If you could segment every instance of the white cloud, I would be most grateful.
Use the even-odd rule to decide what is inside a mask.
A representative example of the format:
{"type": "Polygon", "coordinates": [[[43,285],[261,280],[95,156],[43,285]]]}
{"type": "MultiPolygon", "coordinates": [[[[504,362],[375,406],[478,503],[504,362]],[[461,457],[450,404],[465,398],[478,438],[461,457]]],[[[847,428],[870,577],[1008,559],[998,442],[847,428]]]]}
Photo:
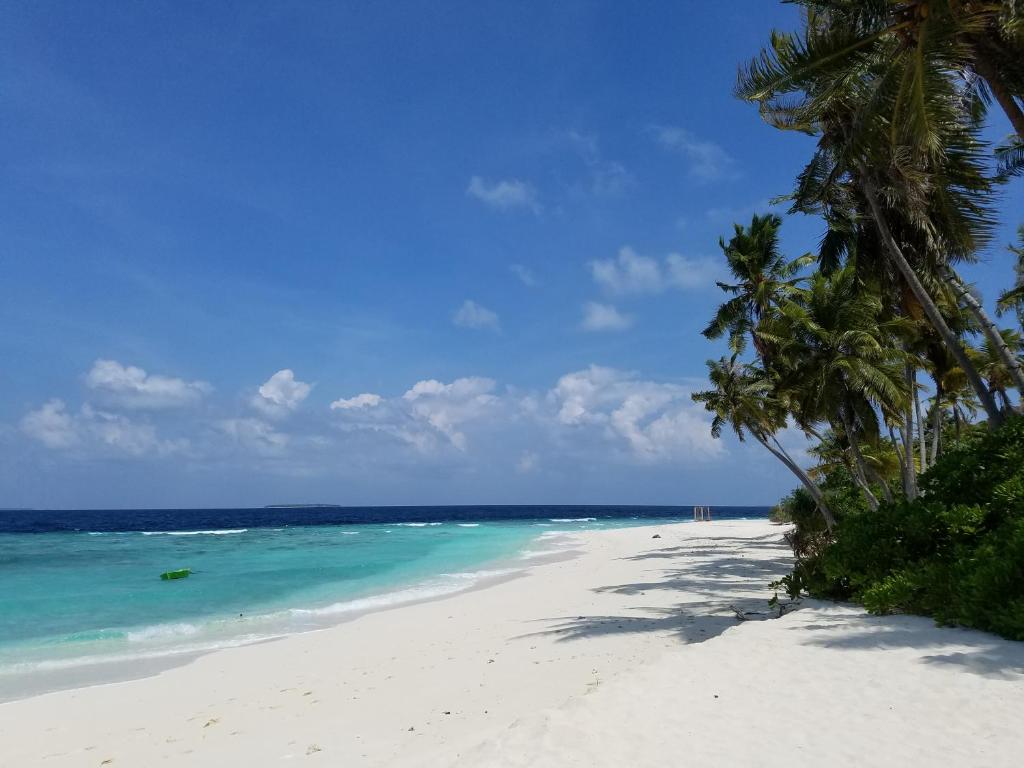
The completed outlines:
{"type": "Polygon", "coordinates": [[[500,323],[498,314],[467,298],[453,316],[453,323],[462,328],[500,330],[500,323]]]}
{"type": "Polygon", "coordinates": [[[79,442],[79,436],[74,424],[73,418],[67,411],[65,403],[59,399],[51,399],[37,410],[31,411],[22,418],[21,425],[22,431],[30,437],[37,440],[50,448],[58,449],[71,447],[79,442]]]}
{"type": "Polygon", "coordinates": [[[156,429],[152,424],[134,422],[125,416],[96,409],[85,403],[76,415],[68,411],[64,402],[58,399],[52,399],[36,410],[30,412],[22,419],[21,426],[24,433],[51,449],[76,449],[90,456],[106,453],[112,453],[137,457],[149,454],[164,455],[182,451],[190,447],[187,439],[163,440],[159,438],[156,429]]]}
{"type": "Polygon", "coordinates": [[[699,289],[711,285],[714,281],[723,277],[721,265],[717,260],[705,257],[690,258],[673,252],[667,256],[665,261],[667,283],[682,290],[699,289]]]}
{"type": "Polygon", "coordinates": [[[479,200],[491,208],[504,211],[522,208],[530,210],[536,214],[541,210],[536,191],[530,184],[517,179],[503,180],[490,182],[478,176],[472,176],[465,194],[479,200]]]}
{"type": "Polygon", "coordinates": [[[632,456],[645,461],[663,460],[674,457],[686,457],[696,459],[716,457],[724,451],[720,441],[711,438],[709,422],[702,409],[690,402],[690,388],[677,384],[642,380],[634,373],[593,365],[588,369],[564,375],[547,395],[559,424],[575,428],[599,428],[607,439],[625,444],[632,456]]]}
{"type": "Polygon", "coordinates": [[[570,131],[565,135],[569,142],[578,152],[589,172],[589,192],[598,197],[612,197],[620,195],[635,182],[634,176],[621,163],[604,158],[600,150],[597,136],[570,131]]]}
{"type": "Polygon", "coordinates": [[[512,273],[527,287],[534,287],[538,284],[538,280],[532,271],[528,268],[519,264],[512,264],[509,268],[512,273]]]}
{"type": "Polygon", "coordinates": [[[735,161],[722,147],[714,142],[700,139],[684,129],[672,126],[653,126],[649,131],[661,146],[687,159],[691,174],[703,180],[710,181],[733,176],[735,161]]]}
{"type": "Polygon", "coordinates": [[[581,322],[581,329],[588,331],[618,331],[627,329],[632,326],[633,322],[632,318],[619,312],[614,306],[595,302],[588,302],[584,307],[584,316],[581,322]]]}
{"type": "Polygon", "coordinates": [[[616,259],[597,260],[590,263],[593,280],[612,293],[622,294],[633,293],[656,293],[664,290],[664,280],[660,266],[656,260],[637,254],[630,246],[624,246],[620,250],[616,259]]]}
{"type": "Polygon", "coordinates": [[[623,246],[615,259],[596,260],[590,263],[591,274],[596,283],[610,293],[620,295],[658,294],[672,287],[686,290],[704,287],[712,283],[721,271],[717,262],[707,258],[689,258],[676,253],[669,254],[662,263],[653,258],[640,255],[629,246],[623,246]]]}
{"type": "Polygon", "coordinates": [[[176,407],[193,403],[212,390],[211,385],[201,381],[188,382],[183,379],[151,374],[136,366],[126,366],[117,361],[101,359],[95,361],[85,378],[86,385],[99,393],[107,401],[126,408],[153,409],[176,407]]]}
{"type": "Polygon", "coordinates": [[[479,377],[458,378],[448,385],[436,380],[419,381],[401,397],[410,404],[410,411],[413,418],[425,422],[447,438],[453,446],[462,451],[466,450],[468,440],[460,428],[462,424],[480,418],[498,399],[492,394],[496,383],[491,379],[479,377]]]}
{"type": "Polygon", "coordinates": [[[274,374],[258,388],[258,392],[251,400],[252,405],[266,415],[274,417],[279,417],[295,410],[309,394],[312,388],[310,384],[297,380],[292,369],[282,369],[274,374]]]}
{"type": "Polygon", "coordinates": [[[372,393],[364,393],[348,399],[342,398],[332,402],[330,406],[331,410],[344,410],[373,408],[378,406],[382,400],[382,396],[372,393]]]}
{"type": "Polygon", "coordinates": [[[109,413],[93,409],[86,404],[81,411],[80,418],[93,439],[105,446],[118,452],[137,457],[152,453],[163,454],[171,453],[187,447],[187,441],[164,441],[158,438],[156,428],[151,424],[133,422],[123,415],[109,413]]]}

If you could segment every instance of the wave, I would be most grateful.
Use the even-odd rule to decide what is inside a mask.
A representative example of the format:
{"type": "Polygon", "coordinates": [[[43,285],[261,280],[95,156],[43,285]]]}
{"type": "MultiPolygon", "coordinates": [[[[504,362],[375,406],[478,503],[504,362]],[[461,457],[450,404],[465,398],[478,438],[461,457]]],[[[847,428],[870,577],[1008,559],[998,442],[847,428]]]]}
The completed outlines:
{"type": "Polygon", "coordinates": [[[142,535],[148,536],[159,535],[182,536],[207,535],[226,535],[246,533],[249,529],[244,528],[240,529],[225,529],[207,530],[185,531],[148,531],[142,532],[142,535]]]}
{"type": "Polygon", "coordinates": [[[152,625],[135,630],[127,631],[124,636],[130,642],[141,642],[167,640],[193,636],[200,632],[200,627],[194,624],[183,622],[178,623],[152,625]]]}
{"type": "Polygon", "coordinates": [[[594,517],[583,517],[581,518],[551,518],[549,522],[556,523],[583,522],[593,522],[598,519],[594,517]]]}
{"type": "Polygon", "coordinates": [[[403,522],[394,524],[394,525],[406,527],[416,527],[439,526],[444,524],[441,522],[403,522]]]}
{"type": "Polygon", "coordinates": [[[519,556],[522,559],[533,559],[562,554],[564,550],[560,549],[549,549],[545,550],[523,550],[519,556]]]}
{"type": "Polygon", "coordinates": [[[477,527],[481,524],[477,523],[457,523],[458,527],[466,527],[468,528],[477,527]]]}

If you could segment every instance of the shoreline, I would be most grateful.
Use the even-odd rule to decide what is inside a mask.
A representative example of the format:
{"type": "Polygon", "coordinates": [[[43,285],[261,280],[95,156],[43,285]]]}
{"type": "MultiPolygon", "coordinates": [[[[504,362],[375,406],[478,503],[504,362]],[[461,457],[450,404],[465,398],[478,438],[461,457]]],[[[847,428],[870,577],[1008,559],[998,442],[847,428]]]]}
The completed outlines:
{"type": "Polygon", "coordinates": [[[578,557],[533,566],[516,578],[431,601],[370,613],[331,628],[287,637],[271,643],[225,649],[145,679],[50,693],[0,705],[0,763],[15,765],[277,766],[307,760],[310,765],[516,767],[663,766],[682,753],[696,764],[786,766],[823,763],[842,766],[922,764],[1012,766],[1024,747],[1010,714],[1024,708],[1024,646],[980,633],[938,628],[918,617],[869,617],[858,608],[808,601],[776,620],[767,609],[768,582],[784,573],[790,559],[780,527],[761,521],[718,521],[704,524],[680,523],[580,533],[578,557]],[[794,733],[784,725],[795,706],[806,726],[794,733]]]}
{"type": "MultiPolygon", "coordinates": [[[[416,591],[436,582],[441,577],[458,576],[463,574],[440,574],[420,580],[395,584],[394,588],[346,599],[342,598],[325,606],[291,606],[288,611],[308,611],[312,616],[330,606],[366,602],[371,604],[363,607],[322,614],[307,627],[284,629],[279,633],[250,639],[243,635],[206,648],[192,648],[187,645],[147,651],[115,657],[82,657],[59,661],[53,666],[21,672],[0,672],[0,705],[24,700],[42,695],[146,679],[188,665],[205,656],[244,647],[280,642],[296,636],[326,631],[371,614],[449,599],[465,593],[485,589],[521,577],[532,568],[573,558],[578,552],[565,547],[554,550],[539,552],[525,548],[518,550],[515,556],[506,555],[474,564],[474,575],[485,574],[464,586],[454,586],[452,590],[390,602],[388,598],[416,591]]],[[[571,540],[581,530],[539,531],[525,546],[532,547],[555,534],[571,540]]]]}

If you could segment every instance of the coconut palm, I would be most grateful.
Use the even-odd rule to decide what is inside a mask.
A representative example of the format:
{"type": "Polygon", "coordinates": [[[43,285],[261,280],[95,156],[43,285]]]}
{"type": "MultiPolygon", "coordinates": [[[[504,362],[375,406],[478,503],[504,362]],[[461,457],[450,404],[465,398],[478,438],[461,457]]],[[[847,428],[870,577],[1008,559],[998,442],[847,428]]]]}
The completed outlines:
{"type": "Polygon", "coordinates": [[[911,403],[904,373],[907,356],[895,343],[896,334],[905,332],[907,323],[903,318],[883,318],[881,298],[858,283],[855,267],[850,265],[829,276],[817,273],[811,277],[806,293],[797,301],[790,301],[782,307],[771,331],[785,340],[780,348],[777,370],[797,421],[802,424],[826,422],[836,432],[844,436],[854,462],[857,481],[870,505],[875,509],[879,504],[870,489],[871,473],[860,447],[862,443],[877,445],[880,435],[878,413],[903,413],[911,403]]]}
{"type": "Polygon", "coordinates": [[[741,442],[749,432],[752,436],[796,475],[815,501],[830,532],[836,521],[821,490],[808,474],[792,457],[777,439],[777,433],[786,425],[786,413],[772,393],[772,385],[764,372],[739,362],[735,353],[731,358],[707,361],[712,389],[691,394],[693,400],[704,405],[705,409],[714,415],[711,427],[712,436],[719,438],[725,426],[730,426],[741,442]]]}
{"type": "MultiPolygon", "coordinates": [[[[1015,382],[1011,372],[1005,364],[1001,356],[986,341],[977,351],[977,366],[981,374],[987,382],[990,390],[1002,404],[1003,409],[1009,411],[1014,409],[1007,390],[1015,386],[1015,382]]],[[[1024,337],[1016,331],[1008,329],[1002,329],[1001,335],[1005,345],[1019,354],[1024,348],[1024,337]]]]}
{"type": "Polygon", "coordinates": [[[769,344],[758,332],[759,325],[772,309],[795,293],[802,278],[795,277],[800,268],[812,260],[808,255],[788,262],[779,249],[779,230],[782,220],[775,214],[760,215],[754,214],[749,228],[735,223],[734,234],[727,244],[722,237],[718,243],[726,258],[730,272],[735,281],[731,283],[717,282],[718,286],[733,297],[721,305],[702,334],[709,339],[716,339],[728,333],[730,349],[739,353],[744,351],[748,332],[759,356],[764,357],[769,350],[769,344]]]}
{"type": "Polygon", "coordinates": [[[986,176],[976,124],[964,121],[958,107],[960,92],[944,79],[929,89],[929,130],[937,134],[944,152],[921,151],[914,145],[894,144],[889,123],[880,119],[880,102],[898,99],[898,88],[884,82],[893,75],[888,63],[867,47],[856,56],[847,56],[835,41],[851,31],[827,25],[830,15],[808,12],[801,35],[773,34],[772,47],[740,75],[739,95],[759,102],[763,116],[772,126],[819,135],[818,148],[798,182],[794,209],[820,209],[829,224],[829,234],[846,235],[864,219],[873,223],[879,247],[897,271],[966,374],[984,406],[992,428],[1002,422],[1002,414],[940,310],[928,283],[938,276],[937,266],[951,259],[970,258],[989,236],[993,225],[990,208],[991,182],[986,176]],[[823,50],[832,50],[836,64],[808,65],[823,50]]]}
{"type": "Polygon", "coordinates": [[[992,96],[1003,110],[1018,136],[1024,136],[1024,112],[1019,101],[1024,97],[1024,5],[1016,0],[796,0],[804,9],[805,27],[813,33],[800,38],[774,32],[772,42],[780,57],[764,56],[753,62],[741,84],[741,96],[758,102],[768,96],[803,90],[806,82],[837,76],[867,60],[884,62],[884,68],[873,85],[872,109],[886,119],[895,140],[911,139],[913,143],[941,153],[942,142],[932,129],[942,118],[941,94],[951,82],[965,93],[958,106],[976,120],[992,96]]]}

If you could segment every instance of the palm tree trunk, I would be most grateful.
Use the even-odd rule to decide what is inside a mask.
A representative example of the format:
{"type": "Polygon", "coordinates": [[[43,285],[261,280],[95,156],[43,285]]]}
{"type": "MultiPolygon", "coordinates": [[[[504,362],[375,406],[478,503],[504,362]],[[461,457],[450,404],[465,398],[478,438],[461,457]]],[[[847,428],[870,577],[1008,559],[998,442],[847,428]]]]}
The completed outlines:
{"type": "Polygon", "coordinates": [[[892,426],[887,425],[889,437],[898,460],[900,468],[901,481],[905,490],[907,485],[906,465],[905,456],[901,450],[900,445],[895,436],[892,426]]]}
{"type": "Polygon", "coordinates": [[[891,504],[893,503],[894,499],[891,489],[885,479],[874,469],[869,464],[866,468],[871,478],[880,488],[886,503],[891,504]]]}
{"type": "Polygon", "coordinates": [[[940,274],[953,291],[958,300],[962,300],[968,309],[981,326],[986,338],[1009,372],[1015,387],[1024,394],[1024,372],[1019,361],[1016,356],[1009,348],[995,324],[979,302],[950,266],[943,264],[939,266],[940,274]]]}
{"type": "Polygon", "coordinates": [[[866,464],[862,454],[848,414],[845,407],[840,407],[839,410],[847,442],[855,459],[855,479],[872,511],[878,510],[879,502],[870,489],[867,481],[866,464]]]}
{"type": "Polygon", "coordinates": [[[934,405],[932,445],[932,459],[933,463],[938,459],[941,442],[942,410],[941,402],[942,396],[942,389],[941,382],[936,379],[936,389],[934,405]]]}
{"type": "Polygon", "coordinates": [[[1003,417],[994,400],[956,336],[945,321],[933,299],[928,293],[905,257],[893,236],[879,204],[875,185],[862,163],[858,167],[861,175],[860,184],[869,205],[874,220],[884,245],[898,269],[923,309],[930,322],[939,334],[970,382],[985,410],[989,421],[989,429],[995,429],[1003,423],[1003,417]]]}
{"type": "Polygon", "coordinates": [[[974,69],[981,78],[985,80],[991,92],[1011,123],[1018,136],[1024,137],[1024,113],[1003,81],[996,66],[991,63],[986,54],[982,51],[983,45],[979,45],[976,38],[972,40],[975,54],[972,64],[974,69]]]}
{"type": "Polygon", "coordinates": [[[920,398],[916,380],[916,369],[912,371],[912,382],[914,403],[919,441],[920,467],[922,473],[927,469],[928,464],[926,433],[926,422],[922,415],[920,398]]]}
{"type": "Polygon", "coordinates": [[[762,435],[755,433],[755,438],[768,450],[782,462],[796,475],[815,501],[830,533],[833,529],[836,522],[832,512],[828,506],[820,489],[809,476],[788,454],[775,440],[778,450],[772,447],[762,435]]]}
{"type": "MultiPolygon", "coordinates": [[[[904,422],[900,430],[906,453],[906,475],[905,490],[906,498],[911,501],[917,498],[918,492],[916,470],[914,459],[914,446],[915,440],[913,403],[908,403],[904,413],[904,422]]],[[[912,364],[908,363],[905,366],[905,378],[908,388],[912,388],[914,384],[914,370],[912,364]]]]}

